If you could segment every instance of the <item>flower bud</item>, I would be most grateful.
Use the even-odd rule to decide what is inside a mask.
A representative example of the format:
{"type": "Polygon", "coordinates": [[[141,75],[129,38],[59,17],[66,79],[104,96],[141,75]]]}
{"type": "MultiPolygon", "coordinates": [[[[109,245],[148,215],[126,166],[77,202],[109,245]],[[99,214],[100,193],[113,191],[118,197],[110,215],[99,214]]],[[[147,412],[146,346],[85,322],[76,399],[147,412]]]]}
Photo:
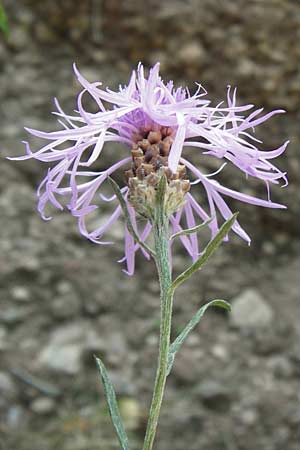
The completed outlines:
{"type": "Polygon", "coordinates": [[[164,208],[167,216],[169,216],[176,212],[185,202],[185,194],[190,190],[190,184],[189,180],[184,178],[186,175],[186,169],[184,165],[178,165],[176,172],[172,173],[168,166],[168,157],[173,140],[170,130],[164,126],[161,130],[150,130],[145,131],[145,137],[132,146],[131,152],[132,156],[132,168],[124,173],[129,188],[128,199],[136,212],[150,220],[154,217],[155,198],[157,187],[161,176],[165,175],[167,179],[167,183],[164,208]]]}

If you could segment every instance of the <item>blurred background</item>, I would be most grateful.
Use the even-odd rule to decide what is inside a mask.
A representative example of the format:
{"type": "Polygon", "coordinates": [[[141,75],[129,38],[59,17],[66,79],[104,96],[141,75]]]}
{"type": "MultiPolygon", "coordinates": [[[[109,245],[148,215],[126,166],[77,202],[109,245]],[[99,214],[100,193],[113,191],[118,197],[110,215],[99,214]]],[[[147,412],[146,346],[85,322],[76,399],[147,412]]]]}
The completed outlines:
{"type": "MultiPolygon", "coordinates": [[[[73,61],[90,81],[100,80],[113,88],[127,81],[133,68],[141,60],[147,67],[160,60],[162,77],[193,88],[195,80],[204,84],[214,105],[225,97],[227,84],[238,86],[238,101],[252,103],[265,109],[284,108],[288,113],[274,118],[257,131],[269,150],[276,148],[285,140],[292,139],[287,152],[276,164],[289,172],[290,187],[273,190],[272,200],[288,204],[287,211],[268,210],[232,203],[232,209],[240,211],[240,221],[253,239],[251,248],[233,235],[229,244],[224,244],[210,264],[178,291],[174,309],[174,336],[202,303],[217,297],[232,301],[233,311],[230,316],[216,310],[209,312],[179,354],[169,380],[155,449],[160,450],[298,450],[300,438],[300,279],[299,182],[300,6],[299,0],[150,0],[146,1],[132,0],[7,0],[3,2],[10,24],[10,36],[0,42],[1,135],[0,146],[2,156],[21,155],[24,151],[21,141],[27,139],[37,147],[24,130],[24,126],[45,130],[56,130],[53,97],[58,97],[65,111],[72,112],[79,89],[71,69],[73,61]]],[[[103,357],[116,389],[125,423],[135,450],[141,448],[154,377],[158,343],[159,321],[159,293],[153,264],[138,258],[136,274],[131,279],[125,275],[117,261],[122,255],[122,223],[113,230],[115,246],[98,247],[78,235],[76,221],[66,213],[57,213],[51,222],[44,223],[36,212],[35,189],[46,168],[31,161],[14,163],[1,158],[0,173],[0,450],[114,450],[119,448],[113,432],[92,355],[96,353],[103,357]]],[[[248,193],[265,196],[265,186],[241,181],[235,169],[228,168],[218,179],[232,187],[246,189],[248,193]]],[[[174,259],[175,271],[182,270],[190,262],[179,248],[174,259]]],[[[202,159],[198,162],[206,173],[215,168],[214,162],[202,159]]]]}

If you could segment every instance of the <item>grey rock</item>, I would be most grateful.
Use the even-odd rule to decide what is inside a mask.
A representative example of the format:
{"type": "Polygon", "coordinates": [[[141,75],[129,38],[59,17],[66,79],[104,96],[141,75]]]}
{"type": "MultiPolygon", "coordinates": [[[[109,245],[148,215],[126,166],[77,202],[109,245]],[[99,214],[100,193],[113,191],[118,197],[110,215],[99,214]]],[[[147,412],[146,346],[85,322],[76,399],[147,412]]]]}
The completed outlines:
{"type": "Polygon", "coordinates": [[[276,377],[281,378],[289,378],[293,375],[294,371],[293,366],[289,359],[284,356],[282,356],[278,355],[271,358],[268,362],[268,366],[273,372],[276,377]]]}
{"type": "Polygon", "coordinates": [[[299,427],[300,425],[300,408],[298,403],[296,404],[291,404],[288,409],[287,419],[290,424],[294,426],[299,427]]]}
{"type": "Polygon", "coordinates": [[[227,347],[221,344],[216,344],[211,348],[211,352],[213,356],[217,359],[221,361],[227,361],[229,358],[229,353],[227,347]]]}
{"type": "MultiPolygon", "coordinates": [[[[105,356],[105,363],[109,365],[109,376],[112,383],[117,394],[121,396],[127,397],[131,397],[137,394],[137,387],[132,369],[123,365],[120,369],[116,370],[110,368],[110,364],[107,362],[107,358],[105,356]]],[[[93,361],[94,364],[94,360],[93,361]]]]}
{"type": "Polygon", "coordinates": [[[10,36],[10,40],[13,45],[16,49],[21,50],[26,46],[28,41],[27,42],[26,30],[19,27],[20,28],[17,28],[13,27],[12,33],[10,36]]]}
{"type": "Polygon", "coordinates": [[[16,429],[22,424],[24,424],[24,418],[25,412],[23,408],[19,405],[15,404],[10,407],[7,413],[6,420],[7,425],[9,428],[16,429]]]}
{"type": "Polygon", "coordinates": [[[52,313],[53,313],[54,317],[61,319],[65,319],[70,318],[79,314],[81,307],[81,303],[78,297],[75,292],[71,292],[63,295],[59,295],[52,300],[50,305],[52,313]]]}
{"type": "Polygon", "coordinates": [[[16,286],[14,286],[11,290],[11,294],[12,298],[18,301],[22,302],[26,302],[30,300],[30,292],[28,288],[24,286],[18,285],[16,286]]]}
{"type": "Polygon", "coordinates": [[[120,400],[119,404],[120,410],[121,413],[124,418],[126,429],[131,430],[136,430],[139,426],[140,420],[142,416],[142,413],[140,405],[134,398],[128,397],[124,397],[124,398],[120,400]]]}
{"type": "Polygon", "coordinates": [[[192,41],[187,43],[180,49],[179,48],[178,56],[178,60],[183,63],[190,64],[199,64],[199,62],[205,58],[205,51],[203,47],[199,42],[192,41]]]}
{"type": "Polygon", "coordinates": [[[114,331],[116,332],[111,333],[106,337],[104,336],[107,352],[107,359],[110,364],[114,366],[119,366],[126,357],[128,350],[125,339],[124,340],[124,335],[120,332],[114,331]]]}
{"type": "Polygon", "coordinates": [[[52,370],[65,373],[70,375],[75,374],[79,372],[81,368],[81,346],[74,344],[69,344],[63,345],[59,347],[54,344],[50,344],[45,348],[43,349],[39,357],[39,363],[43,365],[52,370]]]}
{"type": "Polygon", "coordinates": [[[4,372],[0,372],[0,406],[3,402],[4,404],[7,402],[11,402],[12,399],[16,397],[17,393],[17,390],[15,384],[12,379],[10,375],[4,372]]]}
{"type": "Polygon", "coordinates": [[[242,410],[240,411],[239,418],[242,423],[247,426],[252,426],[256,423],[258,422],[259,418],[257,411],[254,409],[247,408],[249,409],[242,410]]]}
{"type": "Polygon", "coordinates": [[[225,411],[229,408],[231,393],[227,388],[217,381],[209,380],[205,380],[199,384],[196,389],[196,393],[200,398],[204,405],[211,409],[219,411],[225,411]]]}
{"type": "Polygon", "coordinates": [[[49,342],[42,350],[38,356],[38,363],[52,370],[68,374],[76,374],[81,370],[83,361],[82,362],[82,357],[87,348],[93,345],[95,348],[100,346],[99,337],[86,321],[79,321],[77,322],[61,326],[54,330],[50,337],[49,342]]]}
{"type": "Polygon", "coordinates": [[[268,326],[272,323],[274,316],[273,310],[257,290],[253,289],[247,289],[234,299],[232,303],[232,309],[230,317],[231,323],[234,327],[243,328],[260,328],[268,326]]]}
{"type": "Polygon", "coordinates": [[[267,356],[273,354],[277,354],[285,350],[289,345],[289,339],[285,331],[280,328],[280,326],[275,327],[270,327],[266,328],[262,327],[255,330],[255,334],[251,343],[254,352],[259,355],[267,356]]]}
{"type": "Polygon", "coordinates": [[[196,348],[194,349],[187,347],[182,352],[178,352],[175,359],[174,365],[172,370],[175,376],[180,383],[187,383],[185,384],[195,383],[199,378],[199,371],[201,367],[200,359],[203,355],[202,349],[196,348]]]}
{"type": "Polygon", "coordinates": [[[27,307],[23,306],[17,306],[11,305],[7,307],[6,307],[1,310],[0,311],[0,323],[1,321],[4,323],[8,325],[13,325],[23,321],[30,313],[30,311],[27,307]]]}
{"type": "Polygon", "coordinates": [[[33,412],[39,414],[48,414],[52,412],[55,408],[56,405],[54,400],[50,398],[46,397],[39,397],[32,401],[30,407],[33,412]]]}

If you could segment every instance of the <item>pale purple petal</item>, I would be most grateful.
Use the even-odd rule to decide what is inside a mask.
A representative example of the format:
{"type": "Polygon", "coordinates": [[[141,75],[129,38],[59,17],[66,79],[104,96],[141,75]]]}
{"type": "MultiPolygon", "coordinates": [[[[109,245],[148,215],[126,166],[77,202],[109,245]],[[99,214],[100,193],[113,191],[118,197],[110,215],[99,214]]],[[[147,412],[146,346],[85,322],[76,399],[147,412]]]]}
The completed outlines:
{"type": "MultiPolygon", "coordinates": [[[[175,87],[172,81],[165,83],[160,76],[157,62],[146,77],[142,63],[133,71],[127,86],[120,86],[119,90],[102,89],[102,82],[88,82],[74,64],[74,72],[82,88],[77,97],[77,110],[72,114],[66,114],[55,98],[56,114],[61,130],[45,132],[29,128],[25,129],[32,135],[48,141],[35,153],[25,141],[26,155],[9,159],[18,160],[35,159],[47,164],[47,172],[37,191],[39,212],[44,219],[48,220],[45,210],[49,203],[60,210],[67,206],[73,216],[77,218],[80,233],[97,244],[110,244],[99,240],[122,215],[120,206],[116,206],[105,222],[90,231],[87,223],[89,215],[97,210],[101,200],[109,203],[117,201],[115,195],[107,197],[101,190],[108,178],[118,170],[127,168],[131,162],[130,150],[139,135],[143,136],[145,130],[159,130],[166,126],[174,140],[168,158],[168,165],[172,173],[176,172],[179,162],[185,165],[196,179],[191,184],[192,190],[196,190],[199,182],[203,186],[208,202],[208,212],[195,199],[191,192],[186,195],[186,203],[179,211],[170,217],[170,223],[173,234],[181,230],[186,226],[193,227],[199,219],[203,222],[212,218],[208,225],[213,237],[219,230],[217,212],[225,221],[233,214],[223,197],[229,197],[249,204],[271,208],[286,208],[270,200],[270,184],[278,184],[282,179],[284,187],[288,183],[286,173],[277,168],[271,161],[285,152],[288,142],[273,150],[267,151],[259,146],[263,143],[254,134],[254,128],[276,115],[285,112],[279,109],[264,114],[262,108],[252,110],[253,104],[237,105],[237,89],[227,88],[226,101],[212,106],[205,89],[198,82],[195,94],[191,94],[187,88],[175,87]],[[262,180],[267,189],[267,200],[248,195],[221,185],[215,179],[227,162],[249,176],[262,180]],[[93,171],[93,165],[101,159],[109,142],[123,143],[122,154],[116,163],[97,171],[93,171]],[[223,160],[220,169],[206,176],[184,154],[188,151],[198,152],[200,168],[207,155],[223,160]],[[91,97],[98,110],[94,113],[86,109],[83,99],[87,94],[91,97]]],[[[135,242],[125,227],[125,249],[126,273],[132,276],[135,266],[135,253],[140,250],[146,258],[150,258],[149,254],[135,242]]],[[[151,232],[151,225],[148,221],[139,232],[136,220],[136,213],[127,201],[128,187],[124,186],[121,191],[128,206],[132,223],[141,240],[145,241],[151,232]]],[[[194,261],[199,253],[197,236],[195,232],[191,236],[181,235],[180,241],[194,261]]],[[[232,230],[249,243],[250,238],[236,220],[232,230]]],[[[171,258],[172,239],[169,246],[171,258]]]]}
{"type": "Polygon", "coordinates": [[[185,139],[186,127],[185,123],[184,118],[181,114],[177,113],[178,121],[179,124],[169,156],[169,166],[170,170],[174,173],[176,172],[179,161],[182,151],[184,139],[185,139]]]}
{"type": "MultiPolygon", "coordinates": [[[[186,202],[186,203],[184,207],[186,218],[188,228],[192,228],[196,226],[196,222],[194,217],[192,208],[189,202],[186,202]]],[[[190,237],[191,245],[193,254],[192,255],[193,262],[195,262],[199,256],[199,252],[198,243],[197,233],[193,233],[188,237],[190,237]]]]}

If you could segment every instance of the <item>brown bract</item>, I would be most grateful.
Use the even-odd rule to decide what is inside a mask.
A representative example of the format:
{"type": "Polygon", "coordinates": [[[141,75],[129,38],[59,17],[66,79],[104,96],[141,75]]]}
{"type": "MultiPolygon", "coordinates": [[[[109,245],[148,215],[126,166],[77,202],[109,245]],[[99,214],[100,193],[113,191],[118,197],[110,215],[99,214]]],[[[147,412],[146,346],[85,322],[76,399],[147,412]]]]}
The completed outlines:
{"type": "Polygon", "coordinates": [[[129,187],[128,199],[137,212],[146,217],[151,219],[153,212],[156,187],[162,175],[166,176],[168,185],[166,190],[165,207],[166,213],[169,215],[177,211],[184,203],[184,197],[190,188],[190,183],[186,176],[186,170],[185,166],[179,164],[175,173],[172,173],[168,166],[168,158],[171,147],[173,143],[173,130],[167,127],[163,127],[158,130],[146,130],[141,134],[134,136],[136,142],[132,147],[131,151],[132,157],[132,168],[124,173],[129,187]]]}

